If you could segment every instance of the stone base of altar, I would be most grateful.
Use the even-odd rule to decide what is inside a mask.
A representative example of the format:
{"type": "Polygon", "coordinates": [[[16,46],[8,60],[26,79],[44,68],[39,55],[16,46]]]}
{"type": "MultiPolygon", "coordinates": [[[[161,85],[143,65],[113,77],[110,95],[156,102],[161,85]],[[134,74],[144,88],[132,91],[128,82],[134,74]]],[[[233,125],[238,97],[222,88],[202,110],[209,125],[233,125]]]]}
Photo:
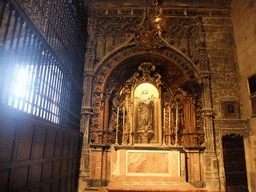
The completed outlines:
{"type": "Polygon", "coordinates": [[[153,177],[163,177],[169,178],[173,177],[175,178],[181,177],[180,162],[181,162],[180,157],[180,151],[176,150],[171,151],[163,150],[154,150],[150,149],[143,150],[133,149],[129,149],[123,148],[125,149],[120,149],[116,150],[112,149],[111,156],[111,178],[117,178],[115,177],[121,178],[122,176],[126,176],[130,178],[137,177],[135,176],[146,177],[150,176],[153,177]]]}
{"type": "MultiPolygon", "coordinates": [[[[98,192],[172,192],[221,192],[219,191],[213,191],[205,189],[204,181],[201,164],[200,149],[186,149],[186,151],[181,147],[143,146],[111,146],[109,151],[110,161],[102,161],[104,164],[95,165],[91,171],[92,175],[91,179],[96,181],[102,185],[97,185],[98,188],[98,192]],[[96,176],[100,167],[105,165],[109,166],[110,173],[108,177],[104,170],[101,179],[100,175],[96,176]],[[101,186],[107,186],[105,187],[99,187],[101,186]],[[191,183],[186,182],[187,180],[191,183]]],[[[86,189],[84,192],[95,191],[92,186],[96,187],[96,185],[91,185],[91,187],[86,189]]],[[[96,156],[92,156],[94,159],[103,157],[94,155],[96,156]]]]}
{"type": "Polygon", "coordinates": [[[99,192],[176,192],[211,192],[206,189],[200,189],[185,181],[188,177],[190,181],[199,182],[204,181],[201,177],[200,153],[196,151],[187,150],[185,155],[183,148],[175,147],[143,146],[112,146],[111,149],[110,173],[109,182],[107,186],[99,189],[99,192]]]}
{"type": "Polygon", "coordinates": [[[188,183],[183,181],[183,179],[179,177],[167,177],[143,176],[145,177],[137,176],[119,176],[121,177],[116,177],[112,180],[110,181],[108,186],[99,190],[99,192],[123,192],[121,191],[138,192],[199,192],[197,189],[188,183]]]}

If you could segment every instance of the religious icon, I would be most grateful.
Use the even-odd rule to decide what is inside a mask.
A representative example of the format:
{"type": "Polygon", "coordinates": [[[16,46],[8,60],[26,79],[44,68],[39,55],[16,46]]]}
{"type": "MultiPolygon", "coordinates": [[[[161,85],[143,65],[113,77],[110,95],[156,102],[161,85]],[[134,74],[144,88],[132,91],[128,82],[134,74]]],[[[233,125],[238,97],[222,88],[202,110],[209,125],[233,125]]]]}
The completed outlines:
{"type": "Polygon", "coordinates": [[[154,103],[153,105],[154,100],[153,95],[150,95],[147,90],[143,90],[141,95],[139,99],[138,106],[138,137],[139,143],[149,143],[152,138],[154,137],[153,126],[153,121],[154,107],[154,103]]]}

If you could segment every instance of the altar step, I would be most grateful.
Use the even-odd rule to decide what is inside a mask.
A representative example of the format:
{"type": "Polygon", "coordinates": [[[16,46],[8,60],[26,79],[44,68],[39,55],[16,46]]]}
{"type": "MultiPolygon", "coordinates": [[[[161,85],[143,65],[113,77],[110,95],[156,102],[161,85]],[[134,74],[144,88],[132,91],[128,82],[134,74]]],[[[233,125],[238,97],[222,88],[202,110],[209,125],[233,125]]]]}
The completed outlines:
{"type": "Polygon", "coordinates": [[[110,181],[107,187],[90,187],[86,188],[83,192],[97,192],[95,191],[102,192],[224,192],[222,191],[209,191],[205,189],[201,188],[196,188],[190,184],[186,182],[180,177],[175,177],[143,176],[144,177],[138,176],[119,176],[114,178],[114,179],[110,181]]]}
{"type": "MultiPolygon", "coordinates": [[[[100,187],[102,188],[96,187],[88,187],[84,189],[83,192],[107,192],[109,191],[105,188],[107,187],[100,187]]],[[[197,187],[198,192],[225,192],[223,191],[209,191],[203,188],[202,189],[198,188],[197,187]]]]}
{"type": "Polygon", "coordinates": [[[107,187],[99,189],[99,192],[202,192],[197,189],[188,183],[183,181],[183,179],[179,177],[168,177],[150,176],[146,176],[142,177],[138,176],[122,176],[124,177],[118,176],[120,177],[116,177],[111,181],[110,181],[107,187]]]}

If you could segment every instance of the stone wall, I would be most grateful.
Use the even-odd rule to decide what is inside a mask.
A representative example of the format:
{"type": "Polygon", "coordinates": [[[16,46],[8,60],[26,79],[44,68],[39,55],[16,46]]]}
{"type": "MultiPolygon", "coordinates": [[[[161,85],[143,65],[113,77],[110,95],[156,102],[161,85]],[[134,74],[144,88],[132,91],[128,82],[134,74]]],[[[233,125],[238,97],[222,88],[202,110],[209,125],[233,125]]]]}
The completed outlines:
{"type": "MultiPolygon", "coordinates": [[[[211,74],[211,83],[213,107],[215,115],[215,119],[220,119],[225,118],[225,102],[235,102],[235,110],[236,116],[231,118],[240,118],[240,113],[238,105],[239,96],[238,77],[235,46],[232,23],[229,9],[183,8],[179,8],[163,7],[163,15],[167,16],[170,20],[170,26],[163,35],[164,39],[172,46],[188,57],[194,63],[198,63],[198,48],[197,41],[199,41],[199,36],[198,32],[200,27],[198,20],[202,16],[202,22],[205,32],[206,44],[209,60],[209,66],[211,74]]],[[[131,39],[135,33],[136,29],[143,21],[145,10],[139,7],[124,7],[121,9],[117,7],[103,7],[99,6],[93,9],[94,17],[89,17],[89,28],[88,33],[90,37],[89,41],[85,67],[87,71],[95,71],[104,60],[117,50],[131,43],[131,39]]]]}
{"type": "Polygon", "coordinates": [[[239,91],[238,84],[237,71],[235,46],[233,34],[233,30],[232,23],[229,10],[219,10],[218,15],[213,15],[210,17],[204,17],[203,20],[206,33],[206,43],[208,52],[209,60],[209,65],[211,73],[211,85],[212,93],[213,109],[216,114],[215,119],[220,119],[224,118],[223,107],[223,101],[229,100],[234,101],[238,101],[239,96],[238,89],[239,91]]]}
{"type": "Polygon", "coordinates": [[[209,60],[209,68],[211,75],[211,92],[212,106],[215,115],[214,117],[215,147],[217,155],[217,160],[214,166],[218,166],[219,172],[215,175],[220,178],[219,188],[224,191],[225,189],[225,175],[222,146],[222,136],[230,134],[237,134],[238,130],[233,129],[233,120],[240,129],[241,134],[245,136],[244,131],[242,124],[240,127],[240,119],[239,100],[239,88],[238,69],[236,59],[236,50],[233,31],[230,9],[223,9],[221,10],[212,10],[210,15],[203,17],[203,21],[206,35],[206,43],[209,60]],[[228,109],[227,107],[230,103],[234,108],[234,113],[228,113],[228,109]],[[223,131],[222,128],[226,128],[229,127],[231,128],[223,131]],[[224,120],[222,124],[219,123],[220,120],[224,120]]]}
{"type": "Polygon", "coordinates": [[[256,158],[256,118],[251,118],[251,105],[249,97],[249,91],[247,79],[256,73],[256,17],[256,4],[254,0],[249,1],[245,0],[237,0],[232,3],[231,9],[231,14],[233,22],[235,39],[237,52],[237,58],[239,69],[240,87],[239,85],[240,91],[241,117],[250,120],[251,136],[245,143],[245,148],[247,164],[247,171],[250,176],[249,183],[251,183],[251,189],[252,191],[256,190],[255,166],[256,158]]]}
{"type": "MultiPolygon", "coordinates": [[[[240,82],[240,87],[241,93],[240,97],[241,105],[241,112],[242,118],[249,119],[251,118],[251,107],[249,98],[249,94],[247,82],[248,77],[249,77],[256,73],[256,25],[256,4],[254,0],[250,1],[242,0],[236,0],[232,5],[232,17],[234,28],[234,33],[236,42],[237,52],[237,59],[239,67],[240,82]]],[[[256,135],[256,118],[252,118],[251,121],[252,131],[252,135],[256,135]]]]}
{"type": "MultiPolygon", "coordinates": [[[[166,30],[162,35],[165,44],[162,49],[148,51],[151,55],[155,54],[159,54],[166,49],[167,45],[177,52],[192,63],[194,68],[201,73],[202,84],[206,85],[210,71],[210,90],[207,90],[208,97],[204,97],[205,102],[202,116],[206,116],[210,119],[204,125],[209,127],[204,132],[208,132],[210,140],[206,146],[206,151],[202,159],[205,169],[205,174],[206,188],[214,190],[225,190],[224,167],[222,155],[222,136],[229,134],[240,134],[243,136],[248,135],[247,127],[247,122],[242,122],[240,113],[239,86],[238,69],[236,57],[236,49],[230,9],[217,7],[204,8],[172,7],[165,6],[162,11],[163,15],[169,18],[169,25],[166,30]],[[207,55],[203,60],[199,53],[202,45],[206,48],[209,61],[209,71],[208,73],[207,55]],[[232,105],[232,113],[228,113],[228,106],[232,105]],[[212,114],[214,114],[215,121],[212,126],[212,114]],[[203,68],[203,63],[207,67],[203,68]],[[223,130],[225,127],[230,129],[223,130]],[[234,126],[237,130],[233,130],[234,126]],[[217,153],[216,158],[215,149],[217,153]]],[[[92,90],[92,95],[85,95],[83,104],[84,110],[90,109],[93,115],[87,129],[91,131],[86,136],[90,135],[90,142],[85,137],[85,141],[95,144],[107,144],[104,142],[97,142],[98,140],[103,141],[100,127],[103,127],[101,120],[100,111],[103,106],[105,94],[103,90],[98,88],[103,87],[106,80],[107,75],[111,74],[115,65],[128,56],[132,56],[133,52],[128,52],[136,43],[138,33],[144,25],[146,17],[146,9],[142,7],[104,5],[96,4],[90,8],[93,9],[88,21],[88,32],[89,36],[85,66],[86,78],[94,77],[93,82],[89,81],[85,87],[85,93],[92,90]]],[[[154,9],[152,7],[148,9],[148,17],[153,18],[154,9]]],[[[135,53],[143,55],[146,49],[143,46],[135,53]]],[[[120,74],[131,68],[120,68],[120,74]]],[[[90,120],[83,120],[85,125],[90,120]]],[[[119,82],[122,78],[118,78],[115,82],[119,82]]],[[[166,56],[172,58],[171,54],[166,56]]]]}

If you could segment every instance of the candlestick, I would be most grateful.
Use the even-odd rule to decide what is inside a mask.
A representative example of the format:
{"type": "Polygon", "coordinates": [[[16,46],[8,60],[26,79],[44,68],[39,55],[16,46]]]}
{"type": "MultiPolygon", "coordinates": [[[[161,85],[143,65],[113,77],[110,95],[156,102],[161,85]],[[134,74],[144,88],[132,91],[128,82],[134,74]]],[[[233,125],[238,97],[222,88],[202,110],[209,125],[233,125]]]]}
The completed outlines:
{"type": "Polygon", "coordinates": [[[125,143],[124,143],[125,129],[125,108],[123,105],[123,135],[122,142],[123,146],[125,143]]]}
{"type": "Polygon", "coordinates": [[[116,127],[116,140],[115,145],[118,145],[118,128],[119,124],[118,126],[119,122],[118,120],[119,118],[119,107],[117,107],[117,114],[116,127]]]}
{"type": "Polygon", "coordinates": [[[176,136],[175,137],[175,145],[177,145],[177,139],[178,125],[178,98],[176,101],[176,126],[175,130],[176,128],[175,132],[176,136]]]}
{"type": "Polygon", "coordinates": [[[166,145],[165,142],[165,108],[163,108],[163,142],[162,140],[164,147],[166,145]]]}
{"type": "Polygon", "coordinates": [[[169,143],[168,143],[170,146],[171,142],[171,131],[170,133],[171,129],[171,109],[169,105],[169,143]]]}
{"type": "Polygon", "coordinates": [[[132,131],[132,125],[131,112],[131,107],[129,107],[129,120],[130,124],[129,129],[129,145],[131,145],[132,141],[132,133],[131,135],[132,131]]]}

